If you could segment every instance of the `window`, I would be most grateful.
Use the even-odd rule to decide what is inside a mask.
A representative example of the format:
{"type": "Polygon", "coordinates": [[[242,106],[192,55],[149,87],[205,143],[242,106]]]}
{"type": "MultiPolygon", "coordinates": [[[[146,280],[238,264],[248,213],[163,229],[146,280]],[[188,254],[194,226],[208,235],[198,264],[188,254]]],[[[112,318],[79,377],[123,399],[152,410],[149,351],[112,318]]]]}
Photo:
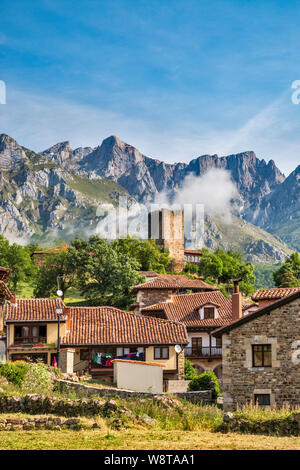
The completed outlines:
{"type": "Polygon", "coordinates": [[[271,367],[271,344],[263,344],[259,345],[252,345],[252,361],[253,367],[271,367]]]}
{"type": "Polygon", "coordinates": [[[192,340],[192,353],[196,354],[195,353],[203,351],[202,350],[202,337],[193,337],[192,340]]]}
{"type": "Polygon", "coordinates": [[[264,407],[266,406],[270,406],[270,394],[255,394],[254,397],[254,402],[260,406],[264,407]]]}
{"type": "Polygon", "coordinates": [[[216,337],[216,348],[222,348],[222,337],[218,337],[217,339],[216,337]]]}
{"type": "Polygon", "coordinates": [[[215,307],[204,307],[204,319],[214,319],[215,315],[215,307]]]}
{"type": "Polygon", "coordinates": [[[28,325],[16,325],[14,329],[14,333],[15,343],[46,343],[47,335],[47,325],[32,325],[26,326],[28,325]]]}
{"type": "Polygon", "coordinates": [[[154,359],[169,359],[169,347],[155,347],[154,350],[154,359]]]}
{"type": "Polygon", "coordinates": [[[89,359],[89,354],[88,349],[80,349],[80,359],[81,361],[85,361],[89,359]]]}

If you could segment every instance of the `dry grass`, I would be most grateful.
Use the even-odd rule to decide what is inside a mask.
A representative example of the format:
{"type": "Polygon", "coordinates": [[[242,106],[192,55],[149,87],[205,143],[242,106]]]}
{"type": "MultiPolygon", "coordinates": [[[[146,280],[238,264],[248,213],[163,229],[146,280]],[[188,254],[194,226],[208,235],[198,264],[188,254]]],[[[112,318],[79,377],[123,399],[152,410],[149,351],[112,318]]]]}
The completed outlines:
{"type": "Polygon", "coordinates": [[[98,430],[92,431],[86,430],[78,431],[22,431],[18,432],[12,431],[0,431],[0,450],[53,450],[57,449],[64,450],[74,450],[78,449],[95,450],[202,450],[252,450],[256,449],[263,450],[300,450],[300,437],[275,437],[251,435],[227,434],[214,433],[207,431],[169,431],[139,430],[138,437],[135,429],[116,431],[98,430]]]}

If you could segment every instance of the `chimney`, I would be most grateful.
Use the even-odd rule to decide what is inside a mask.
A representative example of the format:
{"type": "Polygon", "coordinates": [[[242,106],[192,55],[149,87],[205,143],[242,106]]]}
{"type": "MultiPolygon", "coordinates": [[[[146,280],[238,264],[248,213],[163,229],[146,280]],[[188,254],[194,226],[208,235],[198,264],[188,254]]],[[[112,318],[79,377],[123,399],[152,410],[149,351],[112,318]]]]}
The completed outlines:
{"type": "Polygon", "coordinates": [[[237,320],[242,317],[242,297],[239,291],[239,283],[241,280],[241,278],[237,278],[239,279],[234,279],[232,280],[234,285],[234,292],[232,295],[232,317],[233,321],[237,320]]]}

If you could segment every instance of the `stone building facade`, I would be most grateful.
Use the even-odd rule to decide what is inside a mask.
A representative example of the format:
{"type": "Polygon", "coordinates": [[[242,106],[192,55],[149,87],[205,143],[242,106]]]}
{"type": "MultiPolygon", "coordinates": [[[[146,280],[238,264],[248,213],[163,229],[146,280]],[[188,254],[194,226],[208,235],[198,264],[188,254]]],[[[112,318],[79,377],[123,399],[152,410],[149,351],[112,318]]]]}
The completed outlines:
{"type": "Polygon", "coordinates": [[[300,406],[300,291],[252,313],[214,332],[215,337],[222,337],[223,393],[225,410],[233,410],[241,406],[251,403],[256,403],[263,406],[274,406],[281,407],[287,405],[293,406],[300,406]]]}
{"type": "Polygon", "coordinates": [[[162,210],[151,212],[148,217],[148,239],[155,239],[156,243],[165,250],[169,249],[169,255],[172,259],[171,267],[170,267],[173,272],[179,272],[183,270],[185,266],[184,251],[184,210],[174,210],[162,209],[162,210]]]}

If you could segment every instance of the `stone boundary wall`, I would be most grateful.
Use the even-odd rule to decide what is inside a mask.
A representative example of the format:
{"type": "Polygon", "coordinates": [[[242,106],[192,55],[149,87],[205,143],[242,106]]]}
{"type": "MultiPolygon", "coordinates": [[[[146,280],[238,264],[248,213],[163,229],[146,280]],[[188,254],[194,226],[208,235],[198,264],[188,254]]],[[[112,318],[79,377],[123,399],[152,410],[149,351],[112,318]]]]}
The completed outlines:
{"type": "Polygon", "coordinates": [[[12,430],[10,431],[29,430],[39,430],[43,429],[48,430],[55,430],[66,429],[79,430],[82,424],[79,418],[72,418],[64,420],[58,417],[44,417],[28,418],[24,419],[20,418],[8,417],[10,418],[0,419],[0,431],[5,431],[12,430]]]}
{"type": "Polygon", "coordinates": [[[240,417],[231,412],[224,413],[223,422],[217,429],[218,432],[226,433],[230,432],[230,433],[234,432],[246,434],[257,434],[275,436],[300,436],[300,415],[299,411],[294,411],[288,416],[266,419],[260,419],[252,420],[240,417]]]}
{"type": "Polygon", "coordinates": [[[95,415],[108,416],[111,411],[115,411],[119,408],[112,401],[85,399],[77,399],[73,400],[54,397],[43,396],[34,394],[29,394],[25,396],[0,396],[0,413],[15,413],[20,412],[32,414],[54,414],[60,416],[70,417],[79,416],[91,416],[95,415]]]}
{"type": "MultiPolygon", "coordinates": [[[[89,397],[97,395],[103,397],[115,397],[117,396],[123,399],[138,398],[152,398],[156,396],[169,396],[166,394],[152,394],[145,392],[140,392],[111,388],[101,388],[69,381],[61,380],[57,380],[56,382],[62,392],[66,392],[75,391],[78,397],[89,397]]],[[[179,399],[184,399],[193,403],[202,403],[207,404],[214,403],[212,396],[212,390],[206,391],[191,391],[171,393],[171,394],[179,399]]]]}

